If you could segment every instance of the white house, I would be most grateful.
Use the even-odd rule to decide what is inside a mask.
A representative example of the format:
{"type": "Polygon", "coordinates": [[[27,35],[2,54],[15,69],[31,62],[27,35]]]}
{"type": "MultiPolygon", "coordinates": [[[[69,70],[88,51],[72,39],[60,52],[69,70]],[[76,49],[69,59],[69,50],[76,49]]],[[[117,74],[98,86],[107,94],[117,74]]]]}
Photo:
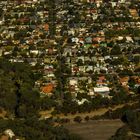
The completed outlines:
{"type": "Polygon", "coordinates": [[[70,84],[70,85],[74,86],[78,84],[78,80],[73,78],[72,79],[71,78],[69,82],[70,84]]]}
{"type": "Polygon", "coordinates": [[[84,98],[81,100],[77,100],[75,101],[79,104],[77,105],[81,105],[85,103],[86,102],[90,102],[86,99],[84,98]]]}
{"type": "Polygon", "coordinates": [[[103,86],[105,87],[94,87],[94,92],[95,94],[99,94],[103,97],[108,97],[109,95],[110,90],[109,87],[103,86]]]}
{"type": "Polygon", "coordinates": [[[109,92],[110,91],[109,87],[94,87],[94,92],[96,93],[100,93],[109,92]]]}
{"type": "Polygon", "coordinates": [[[14,132],[10,129],[8,129],[4,131],[4,134],[10,136],[8,137],[13,138],[15,136],[14,132]]]}

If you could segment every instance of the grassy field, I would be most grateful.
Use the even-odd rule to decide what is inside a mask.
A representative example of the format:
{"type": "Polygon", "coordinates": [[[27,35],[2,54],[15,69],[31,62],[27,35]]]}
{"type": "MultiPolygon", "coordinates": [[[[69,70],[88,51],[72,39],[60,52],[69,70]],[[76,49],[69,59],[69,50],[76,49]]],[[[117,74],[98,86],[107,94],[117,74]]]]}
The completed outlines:
{"type": "Polygon", "coordinates": [[[123,123],[119,120],[94,120],[96,121],[91,121],[83,123],[67,124],[65,124],[65,127],[72,133],[74,133],[80,135],[83,139],[84,140],[108,140],[114,133],[115,135],[116,130],[122,126],[123,126],[123,123]]]}

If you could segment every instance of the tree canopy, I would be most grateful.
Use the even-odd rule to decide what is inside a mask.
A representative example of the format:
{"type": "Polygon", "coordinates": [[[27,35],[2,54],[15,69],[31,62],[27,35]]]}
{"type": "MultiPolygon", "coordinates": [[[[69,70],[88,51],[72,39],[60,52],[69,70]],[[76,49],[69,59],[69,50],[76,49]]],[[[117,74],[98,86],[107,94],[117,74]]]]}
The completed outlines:
{"type": "Polygon", "coordinates": [[[22,63],[11,63],[3,59],[0,59],[0,101],[0,106],[10,113],[11,113],[16,117],[27,117],[28,115],[32,115],[36,112],[37,108],[37,103],[39,98],[39,94],[38,92],[34,90],[34,81],[35,83],[34,75],[31,70],[30,66],[27,65],[22,63]]]}

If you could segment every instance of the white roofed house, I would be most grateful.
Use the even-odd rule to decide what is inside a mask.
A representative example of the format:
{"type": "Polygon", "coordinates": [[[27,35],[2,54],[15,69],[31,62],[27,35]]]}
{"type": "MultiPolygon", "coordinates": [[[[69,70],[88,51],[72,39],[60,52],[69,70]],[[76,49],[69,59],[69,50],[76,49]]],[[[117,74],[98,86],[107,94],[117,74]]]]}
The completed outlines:
{"type": "Polygon", "coordinates": [[[76,78],[72,78],[69,80],[69,84],[73,86],[77,85],[78,84],[78,80],[76,78]]]}
{"type": "Polygon", "coordinates": [[[71,93],[73,93],[73,97],[74,95],[76,98],[77,94],[77,93],[75,92],[79,90],[78,85],[78,79],[76,78],[70,78],[69,81],[69,85],[71,93]]]}
{"type": "Polygon", "coordinates": [[[39,50],[30,50],[30,52],[29,52],[31,57],[35,57],[39,54],[39,50]]]}
{"type": "Polygon", "coordinates": [[[68,35],[73,35],[74,37],[75,33],[75,30],[74,29],[70,29],[68,32],[68,35]]]}
{"type": "Polygon", "coordinates": [[[125,3],[126,0],[119,0],[120,3],[125,3]]]}
{"type": "Polygon", "coordinates": [[[86,71],[85,70],[85,66],[79,66],[79,72],[81,73],[85,73],[86,71]]]}
{"type": "Polygon", "coordinates": [[[4,131],[5,136],[6,135],[11,139],[15,136],[14,132],[10,129],[8,129],[4,131]]]}
{"type": "Polygon", "coordinates": [[[113,7],[117,6],[117,2],[111,2],[112,6],[113,7]]]}
{"type": "Polygon", "coordinates": [[[63,56],[71,56],[72,55],[72,51],[71,48],[64,48],[63,56]]]}
{"type": "Polygon", "coordinates": [[[122,36],[118,36],[118,40],[123,40],[125,38],[122,36]]]}
{"type": "Polygon", "coordinates": [[[86,99],[84,98],[81,100],[74,100],[79,104],[77,105],[81,105],[85,103],[86,102],[90,102],[86,99]]]}
{"type": "Polygon", "coordinates": [[[109,97],[110,89],[111,88],[107,87],[103,86],[105,87],[94,87],[94,93],[97,94],[101,95],[103,97],[109,97]]]}
{"type": "Polygon", "coordinates": [[[134,42],[131,36],[126,36],[126,42],[130,43],[131,41],[133,43],[134,42]]]}
{"type": "Polygon", "coordinates": [[[74,43],[78,43],[79,41],[79,39],[77,38],[72,38],[72,42],[74,43]]]}
{"type": "Polygon", "coordinates": [[[88,95],[92,96],[96,95],[95,94],[93,89],[89,89],[88,95]]]}
{"type": "Polygon", "coordinates": [[[97,7],[101,7],[100,6],[103,2],[103,0],[95,0],[97,7]]]}
{"type": "Polygon", "coordinates": [[[94,71],[93,70],[93,66],[87,66],[86,68],[86,72],[94,71]]]}

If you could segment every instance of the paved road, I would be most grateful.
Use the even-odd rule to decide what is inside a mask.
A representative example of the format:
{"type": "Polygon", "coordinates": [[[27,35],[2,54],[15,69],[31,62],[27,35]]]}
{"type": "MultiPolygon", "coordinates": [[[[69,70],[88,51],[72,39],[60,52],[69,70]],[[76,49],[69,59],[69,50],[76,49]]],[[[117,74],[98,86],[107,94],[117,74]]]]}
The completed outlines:
{"type": "Polygon", "coordinates": [[[83,139],[84,140],[108,140],[114,133],[115,135],[116,130],[122,126],[125,125],[119,120],[100,120],[96,121],[91,121],[84,123],[78,124],[80,123],[72,124],[66,124],[65,127],[72,133],[74,133],[80,135],[83,139]]]}

